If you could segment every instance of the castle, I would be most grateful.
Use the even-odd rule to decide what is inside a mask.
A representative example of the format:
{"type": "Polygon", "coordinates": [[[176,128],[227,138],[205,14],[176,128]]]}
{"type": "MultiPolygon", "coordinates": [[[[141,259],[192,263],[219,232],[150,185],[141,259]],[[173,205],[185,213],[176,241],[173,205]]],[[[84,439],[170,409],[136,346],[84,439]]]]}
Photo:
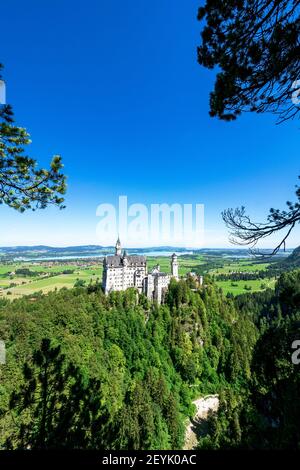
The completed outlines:
{"type": "Polygon", "coordinates": [[[118,237],[115,248],[115,255],[106,256],[103,261],[103,278],[102,285],[106,294],[112,291],[120,291],[125,290],[130,287],[135,287],[140,293],[144,293],[149,299],[161,303],[172,277],[178,280],[178,266],[177,255],[174,253],[171,258],[171,274],[160,272],[159,265],[155,266],[148,274],[147,264],[147,260],[145,256],[137,255],[127,255],[126,251],[122,252],[120,241],[118,237]]]}

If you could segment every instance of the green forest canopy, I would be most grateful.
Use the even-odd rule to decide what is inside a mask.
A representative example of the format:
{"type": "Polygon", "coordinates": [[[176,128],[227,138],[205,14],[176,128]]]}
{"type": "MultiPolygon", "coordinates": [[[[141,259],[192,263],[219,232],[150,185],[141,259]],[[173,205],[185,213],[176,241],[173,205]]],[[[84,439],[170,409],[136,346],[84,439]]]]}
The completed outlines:
{"type": "Polygon", "coordinates": [[[1,423],[0,445],[2,449],[33,448],[159,449],[181,449],[183,444],[186,418],[194,413],[192,401],[196,396],[214,393],[220,393],[220,413],[211,423],[211,434],[200,440],[200,446],[212,448],[247,447],[298,447],[299,436],[295,426],[299,405],[299,400],[288,400],[289,406],[277,415],[283,398],[281,392],[274,396],[270,416],[263,418],[265,400],[271,396],[271,384],[278,383],[278,391],[282,391],[282,381],[284,377],[286,393],[293,395],[298,386],[296,373],[290,362],[290,338],[299,315],[299,270],[280,276],[276,291],[240,296],[235,300],[230,295],[226,298],[207,277],[205,289],[195,290],[191,279],[171,283],[165,305],[153,305],[142,295],[137,296],[133,289],[105,296],[97,286],[60,291],[10,302],[2,300],[0,311],[0,334],[7,346],[7,364],[0,369],[1,378],[0,395],[1,423]],[[273,345],[280,329],[282,345],[274,356],[273,345]],[[257,442],[253,431],[259,426],[262,438],[257,442]],[[264,344],[270,345],[270,354],[260,354],[264,344]],[[276,362],[273,369],[268,366],[275,356],[276,362]],[[279,428],[271,426],[275,418],[279,428]]]}

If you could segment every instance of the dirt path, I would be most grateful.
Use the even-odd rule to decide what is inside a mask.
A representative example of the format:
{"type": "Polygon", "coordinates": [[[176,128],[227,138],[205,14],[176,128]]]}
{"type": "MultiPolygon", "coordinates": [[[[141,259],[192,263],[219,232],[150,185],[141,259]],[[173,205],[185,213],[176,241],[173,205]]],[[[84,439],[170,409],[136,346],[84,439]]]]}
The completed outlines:
{"type": "Polygon", "coordinates": [[[206,421],[209,414],[217,411],[219,406],[219,399],[218,395],[208,395],[194,401],[193,403],[196,407],[196,412],[194,418],[188,422],[186,429],[184,450],[190,450],[194,449],[197,445],[198,439],[199,436],[203,436],[206,432],[206,421]]]}

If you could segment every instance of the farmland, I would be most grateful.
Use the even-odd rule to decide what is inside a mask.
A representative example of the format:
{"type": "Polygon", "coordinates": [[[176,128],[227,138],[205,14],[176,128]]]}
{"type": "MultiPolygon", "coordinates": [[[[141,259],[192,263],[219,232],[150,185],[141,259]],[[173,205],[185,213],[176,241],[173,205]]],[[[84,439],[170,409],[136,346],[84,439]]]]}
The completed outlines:
{"type": "Polygon", "coordinates": [[[235,272],[255,272],[263,270],[266,270],[270,263],[263,263],[251,260],[252,261],[250,261],[246,259],[242,259],[238,261],[230,261],[225,264],[221,267],[216,269],[211,270],[211,273],[216,274],[229,274],[235,272]]]}
{"type": "Polygon", "coordinates": [[[41,291],[46,293],[52,290],[59,289],[64,287],[69,288],[73,287],[76,282],[80,280],[87,284],[91,282],[95,282],[101,278],[102,274],[102,263],[97,266],[93,265],[87,265],[83,263],[79,265],[60,262],[51,265],[48,263],[27,263],[7,264],[0,264],[0,295],[13,299],[25,295],[29,295],[41,291]],[[29,271],[30,275],[19,275],[18,272],[25,269],[29,271]]]}
{"type": "Polygon", "coordinates": [[[259,280],[237,281],[232,282],[231,280],[225,281],[216,281],[216,284],[223,290],[224,294],[231,293],[234,295],[238,295],[243,294],[249,292],[255,292],[262,291],[268,288],[274,289],[275,285],[275,278],[271,278],[267,280],[259,280]]]}

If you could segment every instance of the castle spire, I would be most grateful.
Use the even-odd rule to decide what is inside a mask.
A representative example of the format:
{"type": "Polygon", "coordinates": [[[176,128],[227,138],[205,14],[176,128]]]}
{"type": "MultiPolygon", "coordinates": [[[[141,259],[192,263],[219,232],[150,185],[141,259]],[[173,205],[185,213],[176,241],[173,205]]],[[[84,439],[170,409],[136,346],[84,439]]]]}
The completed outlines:
{"type": "Polygon", "coordinates": [[[115,247],[115,255],[120,256],[121,254],[121,244],[119,236],[118,237],[115,247]]]}

